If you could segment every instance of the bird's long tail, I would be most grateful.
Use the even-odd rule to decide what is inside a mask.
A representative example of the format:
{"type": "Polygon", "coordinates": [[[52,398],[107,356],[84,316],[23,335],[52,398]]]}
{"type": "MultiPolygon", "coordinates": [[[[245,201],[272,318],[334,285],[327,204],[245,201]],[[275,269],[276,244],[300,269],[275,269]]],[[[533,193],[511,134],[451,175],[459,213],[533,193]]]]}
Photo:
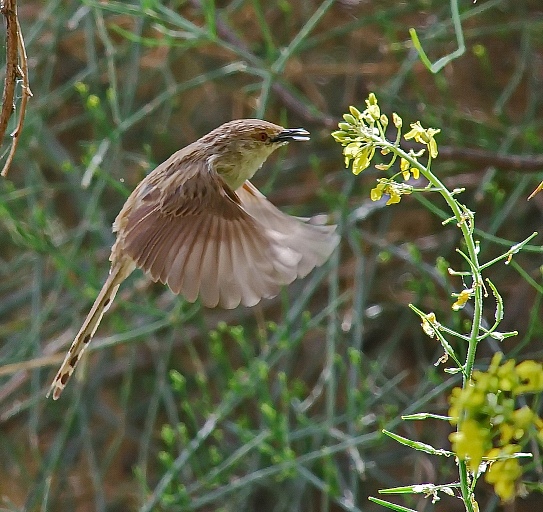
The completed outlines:
{"type": "Polygon", "coordinates": [[[53,392],[53,400],[58,399],[81,357],[82,353],[89,344],[104,314],[110,306],[115,296],[120,285],[136,267],[132,260],[124,260],[113,264],[108,277],[93,305],[82,326],[75,338],[65,358],[52,383],[49,391],[47,397],[53,392]]]}

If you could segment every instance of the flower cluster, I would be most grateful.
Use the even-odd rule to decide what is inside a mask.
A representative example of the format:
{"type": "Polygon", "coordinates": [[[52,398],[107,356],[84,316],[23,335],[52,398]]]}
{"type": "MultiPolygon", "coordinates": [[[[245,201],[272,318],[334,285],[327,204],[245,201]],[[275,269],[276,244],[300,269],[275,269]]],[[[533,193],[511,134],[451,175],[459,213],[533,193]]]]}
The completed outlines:
{"type": "Polygon", "coordinates": [[[538,393],[543,391],[543,365],[534,361],[529,360],[516,364],[512,359],[500,366],[503,354],[497,353],[493,358],[487,372],[474,371],[470,384],[463,389],[459,388],[452,389],[449,414],[452,423],[458,425],[458,430],[449,436],[453,450],[461,460],[465,460],[471,472],[475,474],[479,471],[488,468],[485,474],[485,480],[494,486],[495,493],[504,501],[512,499],[516,495],[517,482],[523,472],[517,455],[521,450],[521,445],[534,435],[543,443],[543,420],[526,405],[517,409],[515,399],[520,395],[526,393],[538,393]]]}
{"type": "Polygon", "coordinates": [[[354,106],[349,107],[350,113],[343,116],[345,122],[338,123],[339,130],[331,133],[335,140],[344,146],[343,154],[344,154],[346,168],[352,163],[353,174],[357,175],[369,166],[377,148],[380,142],[385,142],[384,130],[388,124],[388,118],[381,114],[375,95],[371,93],[366,101],[366,108],[362,113],[354,106]]]}
{"type": "Polygon", "coordinates": [[[375,164],[376,169],[385,171],[390,169],[398,157],[400,158],[399,172],[389,179],[380,179],[377,186],[371,192],[371,199],[377,201],[385,194],[390,197],[386,205],[397,203],[401,200],[401,195],[411,193],[413,188],[397,182],[396,178],[401,175],[406,182],[412,177],[418,180],[420,172],[426,169],[418,163],[418,158],[428,151],[429,161],[439,155],[435,136],[441,130],[432,128],[423,128],[419,122],[410,124],[411,130],[404,135],[405,140],[413,139],[427,147],[415,153],[412,149],[408,153],[400,148],[401,132],[403,121],[396,113],[392,113],[392,122],[397,131],[395,143],[387,140],[385,132],[389,124],[389,118],[381,113],[376,96],[372,92],[366,101],[366,109],[361,112],[353,106],[349,107],[351,113],[343,115],[344,121],[338,124],[339,130],[332,133],[333,138],[344,147],[343,152],[346,167],[352,166],[352,172],[356,175],[369,167],[378,148],[383,156],[391,154],[391,158],[388,163],[375,164]]]}
{"type": "Polygon", "coordinates": [[[378,180],[378,184],[370,191],[370,198],[374,201],[378,201],[385,194],[389,196],[389,198],[385,205],[399,203],[401,199],[401,195],[412,193],[413,187],[405,184],[399,183],[391,179],[382,178],[378,180]]]}

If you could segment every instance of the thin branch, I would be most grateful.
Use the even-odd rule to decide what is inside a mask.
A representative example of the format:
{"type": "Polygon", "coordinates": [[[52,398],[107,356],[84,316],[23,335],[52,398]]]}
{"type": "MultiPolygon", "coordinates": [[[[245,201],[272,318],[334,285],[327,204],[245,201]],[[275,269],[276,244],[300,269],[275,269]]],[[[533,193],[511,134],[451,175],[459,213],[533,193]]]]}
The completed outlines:
{"type": "Polygon", "coordinates": [[[12,140],[8,156],[0,175],[5,177],[13,160],[23,126],[28,98],[32,96],[29,86],[27,57],[21,30],[17,15],[16,0],[4,0],[0,5],[0,11],[6,19],[6,72],[0,118],[0,141],[3,140],[10,119],[14,111],[14,93],[16,85],[18,79],[22,79],[22,95],[17,126],[11,134],[12,140]]]}
{"type": "Polygon", "coordinates": [[[14,109],[13,100],[18,68],[17,18],[16,13],[15,0],[3,0],[0,4],[0,11],[6,20],[6,70],[1,110],[0,113],[0,139],[2,141],[10,118],[14,109]]]}
{"type": "Polygon", "coordinates": [[[451,146],[439,146],[439,153],[440,160],[453,160],[480,166],[485,168],[494,167],[504,170],[511,170],[529,173],[543,170],[543,155],[531,155],[499,154],[492,151],[473,148],[467,148],[451,146]]]}
{"type": "Polygon", "coordinates": [[[29,85],[27,56],[21,29],[17,16],[16,19],[18,49],[21,65],[19,70],[22,80],[22,96],[19,111],[19,117],[16,128],[12,133],[12,144],[5,164],[0,174],[3,178],[6,176],[13,160],[22,130],[26,111],[26,108],[28,100],[32,95],[29,85]]]}

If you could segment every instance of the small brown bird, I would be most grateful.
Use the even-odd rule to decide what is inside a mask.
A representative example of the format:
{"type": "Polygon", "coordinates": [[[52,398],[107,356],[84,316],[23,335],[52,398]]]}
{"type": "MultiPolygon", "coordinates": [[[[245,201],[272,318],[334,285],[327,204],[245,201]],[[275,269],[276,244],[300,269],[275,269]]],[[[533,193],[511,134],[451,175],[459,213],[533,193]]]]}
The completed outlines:
{"type": "Polygon", "coordinates": [[[262,299],[276,296],[282,286],[306,275],[315,267],[323,264],[332,253],[339,240],[335,226],[321,225],[312,218],[296,218],[280,212],[248,181],[274,150],[290,141],[306,141],[310,133],[301,128],[289,129],[261,120],[243,119],[226,123],[174,154],[145,177],[128,198],[112,226],[117,238],[110,255],[111,267],[109,275],[54,379],[48,394],[58,399],[122,282],[138,267],[148,273],[153,281],[167,284],[175,294],[182,294],[191,303],[199,298],[206,307],[236,308],[240,303],[251,307],[262,299]]]}

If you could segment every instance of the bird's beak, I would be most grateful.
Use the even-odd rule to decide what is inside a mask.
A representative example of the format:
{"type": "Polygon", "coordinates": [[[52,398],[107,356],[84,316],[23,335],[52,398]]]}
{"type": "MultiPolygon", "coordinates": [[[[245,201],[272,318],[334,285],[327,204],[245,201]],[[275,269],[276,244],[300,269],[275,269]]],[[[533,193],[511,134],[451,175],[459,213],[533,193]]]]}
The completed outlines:
{"type": "Polygon", "coordinates": [[[306,141],[310,139],[309,135],[310,135],[308,131],[302,128],[296,128],[292,129],[286,129],[280,132],[271,142],[278,142],[301,141],[306,141]]]}

